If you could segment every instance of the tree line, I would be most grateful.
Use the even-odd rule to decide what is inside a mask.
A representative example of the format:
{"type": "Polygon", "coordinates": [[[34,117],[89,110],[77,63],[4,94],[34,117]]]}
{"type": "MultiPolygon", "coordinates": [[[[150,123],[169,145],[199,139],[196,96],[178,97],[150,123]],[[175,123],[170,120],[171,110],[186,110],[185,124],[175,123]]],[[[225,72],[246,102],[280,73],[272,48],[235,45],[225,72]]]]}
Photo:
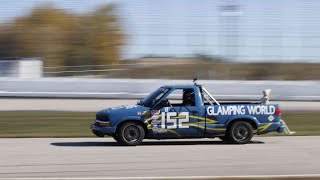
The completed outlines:
{"type": "Polygon", "coordinates": [[[41,57],[45,58],[45,66],[64,66],[87,65],[101,65],[114,64],[118,62],[120,58],[120,49],[124,42],[124,37],[119,19],[116,12],[116,6],[111,4],[101,6],[92,12],[81,14],[73,13],[56,7],[52,5],[41,5],[33,8],[30,14],[20,17],[9,23],[0,24],[0,58],[13,57],[41,57]]]}

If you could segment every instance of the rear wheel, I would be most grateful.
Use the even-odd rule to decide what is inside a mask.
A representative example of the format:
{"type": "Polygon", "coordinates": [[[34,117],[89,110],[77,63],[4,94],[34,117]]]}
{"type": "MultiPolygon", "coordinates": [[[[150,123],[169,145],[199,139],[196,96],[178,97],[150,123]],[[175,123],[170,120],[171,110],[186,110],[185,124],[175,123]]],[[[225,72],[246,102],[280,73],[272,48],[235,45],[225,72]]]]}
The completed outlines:
{"type": "Polygon", "coordinates": [[[121,144],[133,146],[137,145],[141,143],[145,136],[145,132],[143,127],[133,122],[128,122],[121,126],[119,131],[117,135],[115,136],[116,141],[118,139],[119,141],[117,142],[123,143],[121,144]]]}
{"type": "Polygon", "coordinates": [[[239,144],[244,144],[249,143],[253,136],[253,128],[251,124],[247,122],[243,121],[238,121],[234,123],[233,123],[229,129],[228,130],[228,141],[229,139],[232,143],[239,144]]]}

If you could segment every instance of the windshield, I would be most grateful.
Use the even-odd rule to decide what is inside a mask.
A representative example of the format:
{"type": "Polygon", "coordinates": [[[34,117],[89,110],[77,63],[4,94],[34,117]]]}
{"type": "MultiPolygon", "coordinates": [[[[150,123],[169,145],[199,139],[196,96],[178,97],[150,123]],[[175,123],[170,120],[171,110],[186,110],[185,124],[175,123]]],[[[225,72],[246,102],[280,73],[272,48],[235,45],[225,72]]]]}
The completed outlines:
{"type": "Polygon", "coordinates": [[[158,89],[157,90],[150,94],[146,97],[140,101],[139,100],[138,105],[142,105],[147,107],[151,107],[155,104],[171,89],[168,88],[162,87],[158,89]]]}

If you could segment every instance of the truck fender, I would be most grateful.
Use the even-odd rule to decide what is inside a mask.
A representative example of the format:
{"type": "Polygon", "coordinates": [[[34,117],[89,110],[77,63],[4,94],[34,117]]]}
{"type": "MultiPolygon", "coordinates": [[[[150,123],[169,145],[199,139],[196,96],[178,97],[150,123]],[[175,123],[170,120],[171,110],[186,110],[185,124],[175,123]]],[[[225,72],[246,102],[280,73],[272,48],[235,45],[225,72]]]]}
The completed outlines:
{"type": "Polygon", "coordinates": [[[259,123],[260,124],[256,117],[248,115],[239,115],[231,117],[228,121],[227,119],[226,126],[228,126],[233,122],[237,120],[245,119],[251,121],[255,123],[256,127],[259,127],[259,123]]]}
{"type": "Polygon", "coordinates": [[[119,125],[123,124],[125,121],[131,121],[135,122],[136,121],[140,123],[142,124],[140,125],[143,125],[146,130],[146,126],[143,122],[141,117],[139,116],[127,116],[123,118],[116,124],[116,129],[118,129],[119,125]]]}
{"type": "Polygon", "coordinates": [[[120,120],[120,122],[128,120],[132,120],[135,121],[133,120],[141,121],[141,117],[139,116],[127,116],[123,118],[120,120]]]}

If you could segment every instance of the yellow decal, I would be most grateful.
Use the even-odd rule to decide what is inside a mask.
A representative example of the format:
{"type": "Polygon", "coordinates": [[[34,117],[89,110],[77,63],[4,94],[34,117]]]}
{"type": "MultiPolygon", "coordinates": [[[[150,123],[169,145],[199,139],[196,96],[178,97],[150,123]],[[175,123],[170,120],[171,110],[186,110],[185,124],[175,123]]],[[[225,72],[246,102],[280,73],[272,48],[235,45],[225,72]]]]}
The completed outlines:
{"type": "Polygon", "coordinates": [[[271,125],[273,123],[269,123],[269,124],[264,125],[258,128],[258,131],[259,133],[264,131],[268,129],[271,125]]]}
{"type": "Polygon", "coordinates": [[[186,118],[185,114],[184,116],[171,116],[172,119],[185,119],[186,118]]]}
{"type": "MultiPolygon", "coordinates": [[[[206,127],[199,125],[202,124],[214,124],[218,122],[218,121],[212,119],[196,116],[189,116],[190,118],[197,119],[204,122],[192,123],[184,122],[181,124],[186,125],[187,125],[203,129],[206,129],[204,128],[206,127]]],[[[144,121],[144,123],[148,124],[147,127],[148,130],[152,130],[152,125],[148,123],[153,120],[152,117],[151,117],[144,121]]],[[[227,129],[225,128],[206,128],[208,130],[224,131],[227,129]]],[[[177,136],[181,136],[176,131],[169,129],[164,129],[168,132],[170,132],[177,135],[177,136]]],[[[184,115],[182,116],[173,116],[172,119],[182,119],[187,117],[184,115]]],[[[163,115],[160,114],[156,116],[159,118],[163,115]]],[[[160,127],[159,129],[161,129],[160,127]]]]}
{"type": "MultiPolygon", "coordinates": [[[[225,128],[205,128],[208,130],[213,130],[224,131],[227,129],[225,128]]],[[[206,129],[204,128],[206,127],[195,124],[189,124],[189,126],[198,127],[196,128],[206,129]]]]}
{"type": "MultiPolygon", "coordinates": [[[[149,125],[149,121],[153,120],[152,117],[151,115],[151,117],[145,120],[144,119],[144,123],[148,123],[149,125]]],[[[159,119],[161,116],[161,114],[157,115],[156,115],[159,119]]]]}
{"type": "Polygon", "coordinates": [[[205,121],[206,120],[207,120],[207,124],[215,123],[218,122],[218,121],[207,118],[205,118],[197,116],[192,116],[191,114],[190,118],[201,120],[205,121]]]}
{"type": "Polygon", "coordinates": [[[166,129],[167,131],[172,133],[175,134],[180,137],[180,133],[179,135],[176,131],[170,129],[166,129]]]}

